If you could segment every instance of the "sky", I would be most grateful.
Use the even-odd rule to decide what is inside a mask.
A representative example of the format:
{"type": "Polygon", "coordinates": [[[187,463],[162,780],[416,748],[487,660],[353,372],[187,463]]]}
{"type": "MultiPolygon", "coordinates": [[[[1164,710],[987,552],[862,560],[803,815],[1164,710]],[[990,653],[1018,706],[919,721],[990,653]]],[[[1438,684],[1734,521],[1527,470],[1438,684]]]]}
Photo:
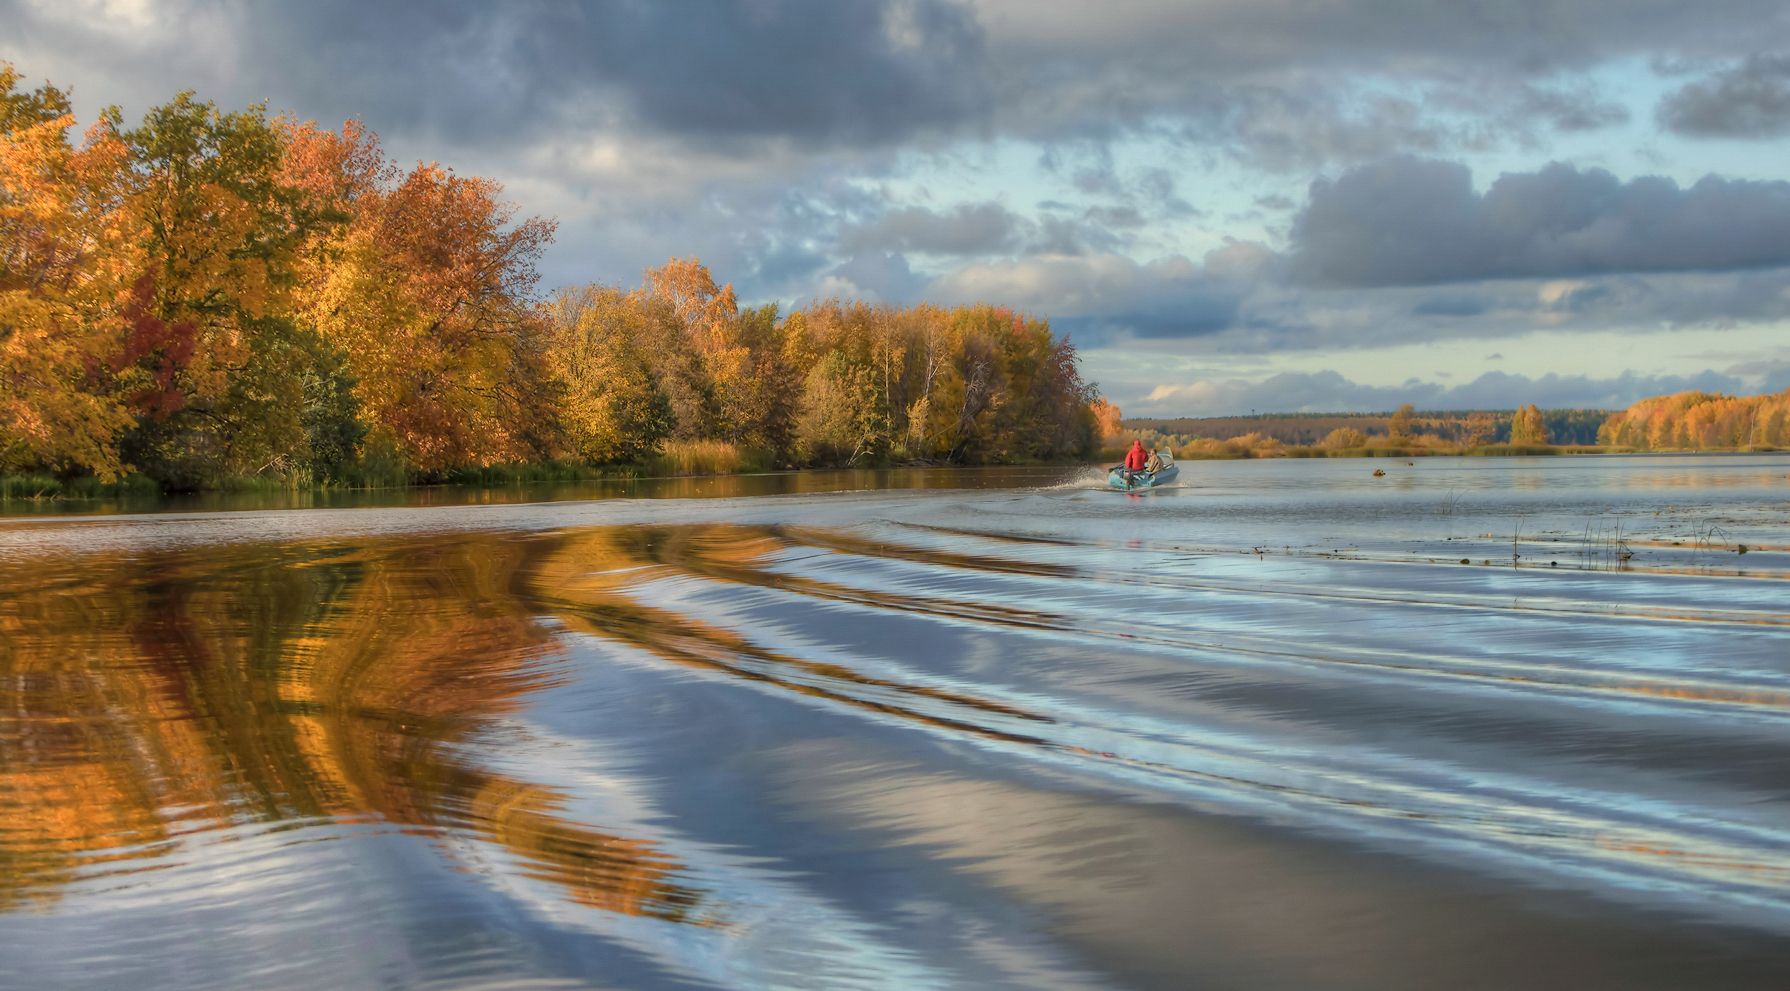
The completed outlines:
{"type": "Polygon", "coordinates": [[[556,217],[559,238],[542,263],[543,285],[632,284],[669,257],[699,257],[745,301],[797,306],[816,298],[1002,303],[1047,319],[1079,347],[1084,373],[1130,416],[1418,408],[1620,407],[1644,396],[1693,388],[1743,393],[1790,388],[1790,5],[1780,0],[1362,0],[808,0],[388,3],[377,0],[0,0],[0,60],[69,89],[84,120],[115,103],[132,119],[186,87],[230,109],[257,102],[329,125],[360,117],[400,162],[432,161],[499,180],[519,214],[556,217]]]}

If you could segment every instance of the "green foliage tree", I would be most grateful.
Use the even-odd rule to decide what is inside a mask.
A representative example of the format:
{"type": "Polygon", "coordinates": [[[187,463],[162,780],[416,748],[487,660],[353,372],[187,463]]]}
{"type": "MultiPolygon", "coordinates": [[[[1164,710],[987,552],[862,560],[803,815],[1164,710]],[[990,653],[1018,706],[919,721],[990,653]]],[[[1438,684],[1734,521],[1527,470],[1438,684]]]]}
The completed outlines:
{"type": "Polygon", "coordinates": [[[260,105],[230,113],[185,91],[169,103],[150,110],[139,127],[125,134],[138,182],[125,209],[135,218],[150,292],[144,310],[162,324],[195,328],[190,358],[175,370],[159,408],[127,437],[123,447],[137,467],[171,487],[196,488],[228,476],[288,467],[307,458],[302,380],[317,350],[314,332],[293,320],[290,294],[296,279],[296,250],[309,231],[295,192],[280,181],[285,140],[260,105]]]}
{"type": "Polygon", "coordinates": [[[854,362],[844,352],[833,352],[826,355],[810,372],[805,382],[796,423],[797,453],[805,462],[826,465],[851,466],[877,454],[887,439],[873,386],[874,375],[868,367],[854,362]]]}

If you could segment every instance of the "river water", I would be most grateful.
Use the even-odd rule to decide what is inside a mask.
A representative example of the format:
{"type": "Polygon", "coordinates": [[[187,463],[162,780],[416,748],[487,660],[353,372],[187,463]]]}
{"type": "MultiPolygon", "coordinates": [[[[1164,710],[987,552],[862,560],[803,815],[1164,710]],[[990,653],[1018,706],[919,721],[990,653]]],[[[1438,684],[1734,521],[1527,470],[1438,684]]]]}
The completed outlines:
{"type": "Polygon", "coordinates": [[[1790,987],[1790,457],[1763,456],[1188,462],[1178,486],[1140,496],[1104,491],[1091,470],[816,474],[581,490],[406,495],[438,505],[225,506],[0,519],[0,988],[1083,988],[1790,987]]]}

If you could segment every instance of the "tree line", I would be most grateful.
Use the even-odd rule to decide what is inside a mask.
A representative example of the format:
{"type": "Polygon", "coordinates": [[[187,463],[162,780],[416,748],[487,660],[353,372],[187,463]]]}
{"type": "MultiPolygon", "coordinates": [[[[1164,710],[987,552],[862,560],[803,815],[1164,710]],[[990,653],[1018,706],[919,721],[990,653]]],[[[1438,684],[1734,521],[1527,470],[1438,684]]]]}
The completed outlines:
{"type": "Polygon", "coordinates": [[[784,313],[774,306],[746,307],[698,261],[673,259],[634,288],[591,284],[540,296],[537,263],[556,232],[553,220],[514,215],[496,182],[424,162],[404,170],[385,156],[374,133],[354,120],[333,131],[255,106],[228,112],[185,91],[129,127],[112,107],[76,141],[68,95],[50,83],[26,90],[13,67],[0,62],[0,472],[43,471],[111,480],[136,471],[169,488],[198,488],[243,475],[334,481],[378,468],[420,480],[443,478],[462,468],[555,460],[594,464],[635,463],[669,443],[711,441],[754,449],[775,465],[859,465],[893,461],[994,462],[1080,456],[1092,446],[1094,387],[1082,380],[1075,349],[1042,321],[995,306],[901,308],[827,299],[784,313]]]}
{"type": "Polygon", "coordinates": [[[1510,413],[1418,411],[1409,403],[1390,414],[1266,414],[1262,416],[1121,420],[1118,409],[1101,400],[1093,407],[1104,447],[1120,446],[1136,435],[1153,447],[1166,447],[1189,456],[1258,457],[1397,449],[1417,453],[1447,453],[1563,446],[1635,451],[1790,449],[1790,390],[1772,394],[1736,396],[1694,391],[1642,399],[1624,410],[1543,410],[1531,403],[1510,413]]]}
{"type": "Polygon", "coordinates": [[[1694,391],[1649,398],[1609,417],[1599,432],[1600,444],[1639,450],[1698,450],[1790,447],[1790,388],[1778,393],[1738,397],[1694,391]]]}
{"type": "MultiPolygon", "coordinates": [[[[1320,456],[1398,452],[1409,454],[1507,453],[1508,449],[1589,445],[1609,413],[1598,410],[1566,409],[1544,411],[1532,404],[1509,411],[1419,411],[1409,403],[1390,413],[1279,413],[1227,417],[1118,420],[1116,408],[1106,407],[1107,417],[1100,419],[1103,447],[1112,448],[1138,436],[1148,445],[1167,448],[1191,457],[1243,457],[1320,456]]],[[[1095,410],[1098,419],[1104,410],[1098,403],[1095,410]]]]}
{"type": "MultiPolygon", "coordinates": [[[[1375,442],[1390,445],[1394,437],[1410,440],[1424,438],[1433,446],[1468,448],[1487,445],[1535,443],[1533,426],[1525,416],[1525,428],[1512,436],[1519,419],[1514,410],[1416,410],[1411,403],[1397,411],[1364,413],[1272,413],[1192,418],[1125,418],[1125,426],[1136,431],[1149,430],[1163,436],[1181,436],[1193,441],[1201,439],[1225,440],[1253,434],[1293,447],[1339,446],[1346,447],[1375,442]],[[1335,441],[1360,436],[1361,444],[1340,444],[1335,441]]],[[[1588,445],[1596,443],[1598,430],[1611,414],[1607,409],[1540,409],[1544,434],[1555,444],[1588,445]]]]}

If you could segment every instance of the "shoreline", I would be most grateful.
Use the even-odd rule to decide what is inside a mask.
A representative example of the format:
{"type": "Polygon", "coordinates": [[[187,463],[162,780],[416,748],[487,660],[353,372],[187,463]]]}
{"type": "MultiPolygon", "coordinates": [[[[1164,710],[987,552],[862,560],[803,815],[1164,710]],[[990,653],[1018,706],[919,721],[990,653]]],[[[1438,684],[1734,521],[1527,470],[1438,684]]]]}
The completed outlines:
{"type": "MultiPolygon", "coordinates": [[[[654,483],[812,475],[840,472],[923,471],[989,471],[1083,467],[1103,469],[1123,460],[1123,449],[1103,449],[1092,459],[964,464],[908,462],[861,466],[817,466],[756,471],[692,471],[649,474],[649,466],[578,467],[545,463],[469,470],[438,480],[366,485],[294,482],[290,480],[246,478],[200,489],[163,491],[144,475],[133,475],[114,483],[101,483],[89,477],[63,480],[37,475],[0,475],[0,508],[16,504],[22,507],[128,501],[159,501],[265,495],[337,495],[439,491],[488,491],[561,485],[654,483]]],[[[1173,454],[1178,462],[1216,461],[1537,457],[1677,457],[1790,454],[1790,449],[1770,447],[1709,449],[1647,450],[1589,445],[1489,445],[1467,449],[1436,449],[1381,447],[1334,449],[1289,446],[1276,449],[1188,450],[1173,454]]]]}

